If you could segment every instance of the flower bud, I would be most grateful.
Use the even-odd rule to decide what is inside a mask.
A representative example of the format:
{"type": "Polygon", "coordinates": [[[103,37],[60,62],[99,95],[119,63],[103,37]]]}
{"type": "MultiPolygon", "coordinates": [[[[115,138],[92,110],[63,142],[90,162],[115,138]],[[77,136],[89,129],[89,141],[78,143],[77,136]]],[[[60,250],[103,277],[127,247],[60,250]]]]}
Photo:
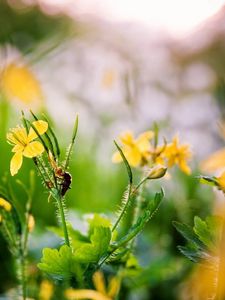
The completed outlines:
{"type": "Polygon", "coordinates": [[[167,169],[166,167],[161,165],[158,165],[154,167],[149,171],[149,173],[147,177],[149,179],[157,179],[163,177],[166,173],[167,169]]]}

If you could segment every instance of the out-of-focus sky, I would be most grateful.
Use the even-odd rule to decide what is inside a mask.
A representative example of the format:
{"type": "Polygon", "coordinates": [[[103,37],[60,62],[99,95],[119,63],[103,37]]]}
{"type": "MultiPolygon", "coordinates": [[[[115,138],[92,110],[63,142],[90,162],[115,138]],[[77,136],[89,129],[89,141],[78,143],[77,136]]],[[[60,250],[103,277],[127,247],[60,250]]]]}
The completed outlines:
{"type": "Polygon", "coordinates": [[[217,12],[225,4],[225,0],[147,0],[39,0],[39,2],[46,3],[66,9],[71,14],[81,15],[84,14],[92,14],[113,21],[131,21],[141,23],[150,27],[156,30],[163,30],[175,36],[181,36],[188,33],[194,29],[206,19],[217,12]]]}

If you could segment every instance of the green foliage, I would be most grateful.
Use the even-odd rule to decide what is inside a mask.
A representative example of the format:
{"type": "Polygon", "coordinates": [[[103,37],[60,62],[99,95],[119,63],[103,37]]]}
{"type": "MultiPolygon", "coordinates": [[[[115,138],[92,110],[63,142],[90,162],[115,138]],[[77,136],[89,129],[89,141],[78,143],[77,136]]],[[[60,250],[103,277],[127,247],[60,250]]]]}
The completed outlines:
{"type": "Polygon", "coordinates": [[[64,279],[67,280],[77,273],[78,267],[78,265],[72,252],[71,248],[66,245],[63,245],[59,250],[55,249],[47,248],[43,249],[43,255],[41,261],[38,265],[39,269],[49,274],[55,278],[60,280],[64,279]]]}
{"type": "Polygon", "coordinates": [[[104,227],[109,227],[110,229],[111,225],[111,221],[107,218],[95,213],[93,217],[93,218],[88,219],[89,226],[88,235],[89,236],[91,236],[93,234],[94,230],[95,227],[99,226],[104,227]]]}
{"type": "Polygon", "coordinates": [[[90,243],[86,243],[82,245],[76,250],[74,255],[75,255],[76,260],[83,263],[94,263],[98,262],[101,257],[107,252],[110,243],[111,237],[111,231],[110,229],[106,227],[98,226],[99,227],[95,227],[93,233],[90,238],[90,243]]]}
{"type": "Polygon", "coordinates": [[[185,224],[177,222],[173,222],[173,224],[177,230],[178,230],[189,243],[185,246],[178,246],[178,248],[181,252],[183,254],[193,262],[200,262],[204,261],[211,262],[215,262],[215,258],[217,254],[219,239],[221,232],[222,221],[220,217],[216,216],[211,216],[203,220],[199,217],[195,216],[194,220],[194,224],[193,228],[185,224]]]}
{"type": "Polygon", "coordinates": [[[200,179],[200,183],[212,186],[214,186],[218,187],[218,185],[216,177],[212,176],[211,177],[209,176],[201,176],[199,177],[200,179]]]}

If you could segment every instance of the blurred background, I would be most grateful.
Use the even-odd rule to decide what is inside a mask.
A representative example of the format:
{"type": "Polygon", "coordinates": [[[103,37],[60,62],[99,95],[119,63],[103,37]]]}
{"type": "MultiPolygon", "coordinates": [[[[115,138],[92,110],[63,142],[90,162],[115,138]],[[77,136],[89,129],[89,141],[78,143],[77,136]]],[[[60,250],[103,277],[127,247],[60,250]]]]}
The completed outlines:
{"type": "MultiPolygon", "coordinates": [[[[158,122],[161,136],[166,136],[170,140],[174,134],[178,133],[181,141],[191,145],[194,156],[192,163],[193,172],[191,176],[187,176],[174,169],[171,180],[161,182],[166,192],[166,198],[157,215],[139,239],[136,249],[140,265],[144,267],[144,272],[129,277],[124,284],[123,299],[187,299],[184,293],[193,265],[180,255],[176,245],[185,243],[170,223],[174,220],[181,221],[192,225],[194,216],[198,215],[204,218],[211,213],[215,203],[220,203],[221,194],[215,195],[210,188],[200,185],[195,176],[200,175],[199,163],[209,155],[224,146],[224,138],[220,131],[218,124],[223,123],[225,115],[225,4],[222,0],[209,1],[205,0],[192,1],[178,0],[161,1],[145,0],[25,0],[0,0],[0,177],[7,176],[11,155],[11,148],[6,142],[5,136],[8,129],[20,123],[20,111],[24,110],[28,116],[30,107],[39,117],[43,111],[51,119],[63,150],[69,144],[75,116],[79,114],[79,132],[70,169],[73,179],[72,189],[68,194],[69,217],[77,229],[83,226],[80,214],[98,212],[110,215],[117,207],[126,184],[126,175],[123,165],[112,165],[111,157],[114,150],[113,142],[123,130],[132,129],[136,135],[151,128],[154,122],[158,122]],[[26,92],[32,87],[34,92],[26,92]]],[[[45,228],[56,223],[53,204],[48,202],[39,178],[37,178],[33,212],[36,222],[36,226],[30,241],[30,261],[36,263],[40,257],[42,248],[53,246],[60,242],[45,228]]],[[[2,237],[0,243],[0,294],[15,286],[15,276],[12,265],[12,258],[2,237]]],[[[29,160],[25,160],[22,169],[17,177],[28,183],[29,171],[33,166],[29,160]]],[[[22,203],[25,203],[23,192],[9,176],[11,183],[22,203]]],[[[158,188],[153,186],[152,191],[158,188]]]]}

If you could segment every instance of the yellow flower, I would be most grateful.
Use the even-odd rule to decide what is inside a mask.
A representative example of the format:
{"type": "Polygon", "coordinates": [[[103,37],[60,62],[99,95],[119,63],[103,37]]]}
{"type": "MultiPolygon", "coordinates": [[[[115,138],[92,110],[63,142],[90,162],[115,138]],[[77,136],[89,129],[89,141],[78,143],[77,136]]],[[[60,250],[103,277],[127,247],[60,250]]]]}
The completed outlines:
{"type": "MultiPolygon", "coordinates": [[[[150,141],[153,137],[154,135],[153,131],[148,131],[141,134],[136,138],[138,139],[134,139],[132,132],[128,131],[121,135],[120,139],[123,145],[122,148],[121,148],[126,158],[131,166],[136,167],[142,165],[147,164],[150,154],[150,150],[151,146],[150,141]]],[[[121,156],[119,152],[117,152],[113,154],[112,160],[114,163],[118,163],[122,161],[122,160],[121,156]]]]}
{"type": "Polygon", "coordinates": [[[2,71],[0,75],[1,84],[1,88],[6,97],[10,99],[16,99],[21,101],[28,106],[36,101],[40,102],[43,98],[43,96],[39,82],[28,68],[26,65],[20,66],[19,64],[11,63],[2,71]]]}
{"type": "Polygon", "coordinates": [[[49,300],[51,299],[53,294],[54,288],[53,284],[49,281],[47,280],[43,280],[41,283],[40,287],[39,298],[41,300],[49,300]]]}
{"type": "Polygon", "coordinates": [[[5,210],[9,212],[9,210],[10,212],[12,207],[11,204],[9,202],[2,198],[0,198],[0,207],[4,208],[5,210]]]}
{"type": "MultiPolygon", "coordinates": [[[[30,158],[36,157],[44,152],[44,148],[42,144],[38,141],[33,141],[38,137],[37,135],[33,129],[34,128],[30,128],[29,132],[27,135],[26,129],[22,126],[18,126],[15,128],[11,129],[9,133],[7,135],[7,139],[10,144],[14,146],[12,150],[15,153],[11,160],[10,167],[10,171],[12,176],[13,176],[19,172],[17,171],[21,168],[23,160],[23,156],[30,158]]],[[[48,123],[44,121],[41,120],[33,122],[33,125],[41,136],[43,134],[47,131],[48,127],[48,123]]]]}
{"type": "Polygon", "coordinates": [[[167,145],[165,151],[163,152],[163,156],[165,157],[167,161],[168,167],[172,167],[174,165],[178,165],[179,167],[184,173],[189,174],[191,173],[191,169],[190,168],[187,164],[187,160],[189,160],[192,156],[190,149],[190,146],[187,144],[179,144],[179,141],[178,136],[175,136],[170,144],[167,145]]]}
{"type": "Polygon", "coordinates": [[[81,290],[69,289],[65,292],[66,297],[70,300],[79,299],[83,299],[102,300],[114,300],[117,295],[119,291],[120,287],[120,280],[116,277],[114,277],[109,280],[109,285],[107,290],[107,286],[106,288],[104,277],[102,273],[98,271],[94,273],[93,278],[93,282],[96,289],[97,290],[91,290],[85,289],[81,290]]]}
{"type": "Polygon", "coordinates": [[[1,224],[3,217],[2,219],[2,215],[0,215],[0,222],[1,224]]]}

